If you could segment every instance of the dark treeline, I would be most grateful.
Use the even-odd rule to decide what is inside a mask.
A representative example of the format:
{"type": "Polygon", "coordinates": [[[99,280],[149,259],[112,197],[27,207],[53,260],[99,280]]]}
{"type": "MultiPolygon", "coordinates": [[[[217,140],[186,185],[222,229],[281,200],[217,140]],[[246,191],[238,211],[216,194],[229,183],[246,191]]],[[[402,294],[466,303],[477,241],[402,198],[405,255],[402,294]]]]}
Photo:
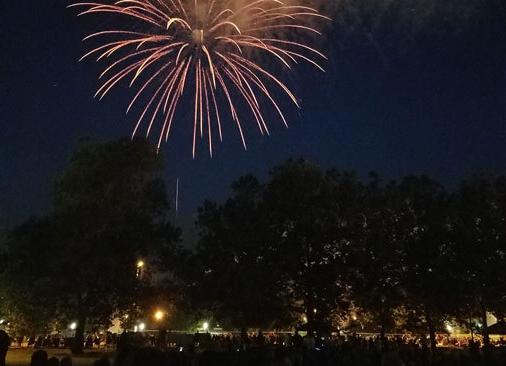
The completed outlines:
{"type": "Polygon", "coordinates": [[[195,319],[213,319],[226,329],[262,328],[267,329],[287,329],[298,326],[311,330],[328,331],[348,322],[359,322],[364,329],[380,333],[410,331],[430,335],[432,347],[436,345],[435,334],[450,320],[459,322],[472,331],[482,333],[487,344],[487,312],[503,320],[506,308],[506,278],[503,274],[506,262],[506,177],[477,177],[464,180],[451,192],[428,176],[409,176],[397,181],[383,181],[377,173],[360,180],[354,173],[335,170],[325,171],[305,160],[290,160],[273,169],[265,183],[252,176],[241,177],[233,184],[231,197],[223,203],[205,202],[200,209],[196,225],[199,235],[198,243],[192,250],[181,247],[179,230],[170,223],[170,210],[163,181],[161,158],[145,141],[122,141],[100,145],[87,143],[76,152],[69,166],[56,182],[53,211],[45,217],[32,219],[12,231],[2,245],[0,273],[0,311],[25,335],[44,329],[65,329],[71,320],[77,323],[75,353],[82,350],[82,337],[86,330],[119,317],[127,328],[159,306],[170,314],[163,327],[183,329],[195,319]],[[147,266],[135,268],[139,259],[146,260],[147,266]]]}
{"type": "Polygon", "coordinates": [[[267,182],[262,183],[252,176],[242,177],[234,183],[232,196],[222,205],[207,201],[200,210],[197,226],[200,231],[200,241],[186,268],[194,269],[187,281],[193,301],[205,305],[220,319],[228,318],[234,327],[281,327],[299,321],[303,313],[310,328],[317,329],[337,323],[352,309],[358,310],[363,322],[368,322],[371,329],[382,334],[393,331],[417,330],[430,335],[432,346],[436,345],[435,332],[444,329],[444,321],[455,319],[472,328],[481,323],[478,331],[484,335],[484,342],[488,344],[486,312],[491,312],[501,320],[505,314],[506,282],[503,273],[506,262],[506,178],[472,177],[462,182],[456,190],[449,192],[438,182],[426,176],[409,176],[397,181],[384,182],[377,174],[371,174],[367,181],[362,181],[353,173],[334,170],[325,171],[303,160],[291,160],[273,169],[267,182]]]}

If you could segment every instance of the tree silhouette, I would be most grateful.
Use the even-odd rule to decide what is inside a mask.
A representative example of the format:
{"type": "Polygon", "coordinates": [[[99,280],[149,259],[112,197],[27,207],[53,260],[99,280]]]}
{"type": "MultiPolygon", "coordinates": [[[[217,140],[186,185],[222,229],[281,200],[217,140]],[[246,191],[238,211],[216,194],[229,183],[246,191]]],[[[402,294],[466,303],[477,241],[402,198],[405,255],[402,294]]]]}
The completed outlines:
{"type": "Polygon", "coordinates": [[[136,264],[139,258],[146,258],[174,249],[180,232],[168,222],[169,206],[164,185],[161,179],[161,159],[145,140],[124,140],[102,144],[84,143],[73,156],[70,164],[56,182],[53,213],[39,223],[25,225],[15,230],[8,246],[8,268],[4,276],[16,298],[34,304],[58,317],[77,320],[77,326],[73,348],[74,353],[82,352],[84,332],[88,324],[107,323],[114,314],[133,305],[149,284],[149,276],[139,277],[136,271],[136,264]]]}

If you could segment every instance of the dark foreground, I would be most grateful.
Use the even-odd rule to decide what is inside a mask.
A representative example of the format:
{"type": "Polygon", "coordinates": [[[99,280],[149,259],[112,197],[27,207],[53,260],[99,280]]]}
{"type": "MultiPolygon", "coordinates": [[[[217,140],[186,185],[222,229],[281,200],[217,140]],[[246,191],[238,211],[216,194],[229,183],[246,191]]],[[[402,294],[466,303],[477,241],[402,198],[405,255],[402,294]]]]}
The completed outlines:
{"type": "MultiPolygon", "coordinates": [[[[326,366],[422,366],[426,365],[435,366],[506,366],[506,348],[496,348],[486,351],[475,349],[448,349],[440,348],[432,355],[427,349],[414,344],[397,344],[393,342],[385,345],[381,351],[378,342],[362,340],[353,340],[338,344],[317,346],[311,350],[291,346],[287,347],[282,345],[257,345],[246,348],[234,345],[232,349],[226,347],[222,344],[211,345],[205,349],[198,346],[186,349],[180,348],[174,348],[164,351],[150,347],[126,346],[119,350],[115,356],[86,354],[82,357],[72,359],[72,364],[79,366],[106,366],[110,365],[119,366],[207,366],[211,365],[228,366],[307,366],[311,365],[326,366]]],[[[30,365],[30,351],[10,351],[7,361],[7,366],[13,366],[30,365]]],[[[58,366],[54,359],[52,363],[31,364],[35,366],[58,366]]],[[[49,357],[54,356],[61,359],[64,355],[61,351],[57,354],[49,352],[49,357]]]]}
{"type": "MultiPolygon", "coordinates": [[[[30,365],[31,357],[33,353],[33,349],[13,349],[8,352],[6,362],[6,366],[26,366],[30,365]]],[[[78,357],[72,357],[72,366],[92,366],[96,360],[102,356],[102,355],[95,353],[86,353],[85,355],[78,357]]],[[[59,359],[59,360],[66,356],[70,356],[70,350],[54,349],[47,349],[46,351],[48,354],[48,358],[55,357],[59,359]]]]}

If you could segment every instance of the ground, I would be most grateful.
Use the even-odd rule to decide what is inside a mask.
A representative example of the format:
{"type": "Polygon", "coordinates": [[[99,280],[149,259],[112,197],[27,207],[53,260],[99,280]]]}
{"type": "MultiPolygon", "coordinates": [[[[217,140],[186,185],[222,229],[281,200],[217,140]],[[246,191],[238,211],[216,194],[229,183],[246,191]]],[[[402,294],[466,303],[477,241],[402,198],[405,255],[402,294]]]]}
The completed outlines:
{"type": "MultiPolygon", "coordinates": [[[[17,349],[8,351],[6,366],[29,366],[31,356],[33,352],[33,349],[17,349]]],[[[99,356],[97,353],[89,353],[79,357],[73,357],[73,366],[91,366],[93,363],[99,356]]],[[[70,355],[70,351],[66,350],[59,349],[51,350],[47,350],[49,357],[55,356],[61,358],[66,355],[70,355]]]]}

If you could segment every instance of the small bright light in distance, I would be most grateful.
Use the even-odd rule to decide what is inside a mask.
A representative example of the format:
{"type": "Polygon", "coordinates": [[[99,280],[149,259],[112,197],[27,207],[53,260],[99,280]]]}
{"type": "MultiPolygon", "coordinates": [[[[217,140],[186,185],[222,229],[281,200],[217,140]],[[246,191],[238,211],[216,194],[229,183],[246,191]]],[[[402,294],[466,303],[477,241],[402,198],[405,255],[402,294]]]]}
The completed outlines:
{"type": "Polygon", "coordinates": [[[4,319],[0,319],[0,325],[4,323],[6,321],[4,319]]]}
{"type": "Polygon", "coordinates": [[[77,328],[77,324],[76,322],[72,322],[69,326],[69,327],[71,330],[75,330],[77,328]]]}
{"type": "Polygon", "coordinates": [[[142,260],[139,260],[137,263],[137,268],[143,268],[145,264],[146,263],[142,260]]]}
{"type": "Polygon", "coordinates": [[[207,331],[209,328],[209,324],[207,321],[203,323],[203,330],[207,331]]]}
{"type": "Polygon", "coordinates": [[[139,331],[144,331],[146,326],[145,323],[140,323],[138,327],[139,331]]]}
{"type": "Polygon", "coordinates": [[[450,333],[454,332],[453,331],[453,327],[449,324],[446,325],[446,330],[450,333]]]}

